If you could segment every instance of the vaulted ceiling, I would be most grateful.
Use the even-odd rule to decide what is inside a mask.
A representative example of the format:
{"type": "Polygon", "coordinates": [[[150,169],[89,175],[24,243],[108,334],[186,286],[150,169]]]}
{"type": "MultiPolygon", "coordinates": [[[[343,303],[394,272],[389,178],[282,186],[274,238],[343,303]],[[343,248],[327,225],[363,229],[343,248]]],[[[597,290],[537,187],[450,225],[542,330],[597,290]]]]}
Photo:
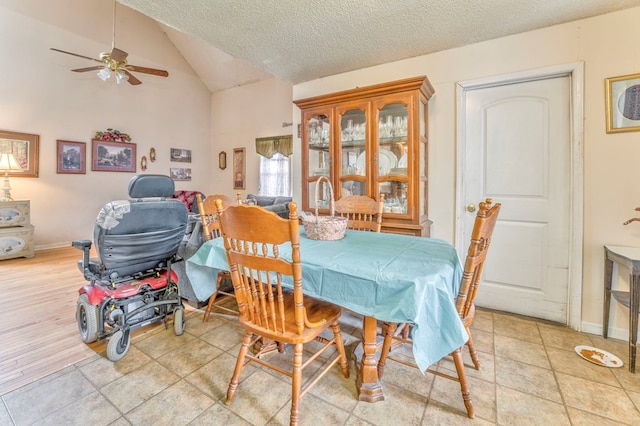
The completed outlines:
{"type": "Polygon", "coordinates": [[[294,84],[331,75],[439,51],[624,9],[640,5],[639,0],[334,0],[117,0],[122,3],[152,18],[161,24],[168,36],[212,92],[250,83],[274,76],[294,84]]]}

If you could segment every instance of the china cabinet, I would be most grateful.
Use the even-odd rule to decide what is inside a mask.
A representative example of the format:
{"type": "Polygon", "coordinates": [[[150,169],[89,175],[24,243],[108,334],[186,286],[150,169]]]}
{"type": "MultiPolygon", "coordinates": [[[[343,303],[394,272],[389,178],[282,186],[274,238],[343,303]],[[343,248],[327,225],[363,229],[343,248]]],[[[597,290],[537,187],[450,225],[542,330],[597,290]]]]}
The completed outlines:
{"type": "Polygon", "coordinates": [[[428,134],[427,123],[428,115],[427,104],[434,90],[426,76],[411,78],[293,101],[302,111],[302,207],[304,211],[315,212],[317,197],[319,214],[330,214],[330,199],[327,188],[319,184],[319,195],[315,194],[316,181],[322,176],[327,176],[333,185],[335,200],[347,195],[365,195],[377,200],[382,192],[385,196],[382,232],[429,236],[430,222],[428,218],[428,163],[427,158],[428,134]]]}
{"type": "Polygon", "coordinates": [[[34,226],[30,224],[30,200],[0,201],[0,260],[9,259],[19,257],[34,257],[33,233],[34,226]]]}

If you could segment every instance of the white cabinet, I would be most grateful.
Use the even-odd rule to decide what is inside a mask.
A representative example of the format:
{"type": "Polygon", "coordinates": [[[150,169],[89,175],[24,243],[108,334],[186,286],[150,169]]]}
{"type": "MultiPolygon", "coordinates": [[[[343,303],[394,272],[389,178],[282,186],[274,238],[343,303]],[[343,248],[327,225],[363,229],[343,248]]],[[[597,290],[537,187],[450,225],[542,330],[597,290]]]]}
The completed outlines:
{"type": "Polygon", "coordinates": [[[30,200],[19,200],[17,201],[4,201],[0,202],[0,260],[9,259],[19,257],[33,257],[34,253],[33,234],[34,226],[30,224],[30,200]]]}

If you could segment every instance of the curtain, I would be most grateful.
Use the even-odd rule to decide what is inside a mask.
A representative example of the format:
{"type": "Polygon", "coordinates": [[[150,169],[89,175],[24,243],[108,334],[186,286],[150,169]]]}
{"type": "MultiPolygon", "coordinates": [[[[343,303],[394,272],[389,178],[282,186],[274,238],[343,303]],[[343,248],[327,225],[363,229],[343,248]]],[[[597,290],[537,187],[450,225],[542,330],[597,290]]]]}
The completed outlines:
{"type": "Polygon", "coordinates": [[[279,153],[286,157],[290,156],[293,152],[293,140],[292,135],[281,136],[258,138],[256,140],[256,151],[258,154],[270,159],[275,153],[279,153]]]}
{"type": "Polygon", "coordinates": [[[278,196],[291,196],[292,189],[291,184],[291,172],[290,157],[276,152],[271,159],[263,156],[260,157],[259,191],[259,195],[278,196]]]}

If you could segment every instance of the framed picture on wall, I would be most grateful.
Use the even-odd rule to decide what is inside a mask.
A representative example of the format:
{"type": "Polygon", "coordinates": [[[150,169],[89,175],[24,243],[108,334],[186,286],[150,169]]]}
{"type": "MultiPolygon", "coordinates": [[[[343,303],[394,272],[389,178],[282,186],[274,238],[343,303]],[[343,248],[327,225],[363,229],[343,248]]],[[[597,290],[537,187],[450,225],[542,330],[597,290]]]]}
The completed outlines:
{"type": "Polygon", "coordinates": [[[111,141],[99,140],[92,140],[92,171],[99,171],[128,172],[135,172],[137,164],[136,161],[136,144],[111,141]]]}
{"type": "Polygon", "coordinates": [[[246,185],[245,178],[246,174],[245,165],[245,148],[234,148],[233,153],[233,189],[240,189],[244,190],[246,185]]]}
{"type": "Polygon", "coordinates": [[[184,162],[191,163],[191,158],[192,154],[191,150],[174,148],[170,148],[170,160],[176,162],[184,162]]]}
{"type": "Polygon", "coordinates": [[[4,131],[0,131],[0,153],[6,153],[13,154],[16,160],[23,170],[22,172],[9,172],[8,175],[12,177],[38,177],[38,169],[39,135],[4,131]]]}
{"type": "Polygon", "coordinates": [[[640,130],[640,74],[631,74],[622,76],[609,78],[605,79],[606,125],[606,132],[611,133],[637,131],[640,130]]]}
{"type": "Polygon", "coordinates": [[[170,168],[170,174],[171,178],[175,181],[190,181],[191,179],[191,168],[170,168]]]}
{"type": "Polygon", "coordinates": [[[77,142],[62,140],[57,140],[57,173],[62,174],[86,174],[86,143],[82,142],[77,142]]]}

